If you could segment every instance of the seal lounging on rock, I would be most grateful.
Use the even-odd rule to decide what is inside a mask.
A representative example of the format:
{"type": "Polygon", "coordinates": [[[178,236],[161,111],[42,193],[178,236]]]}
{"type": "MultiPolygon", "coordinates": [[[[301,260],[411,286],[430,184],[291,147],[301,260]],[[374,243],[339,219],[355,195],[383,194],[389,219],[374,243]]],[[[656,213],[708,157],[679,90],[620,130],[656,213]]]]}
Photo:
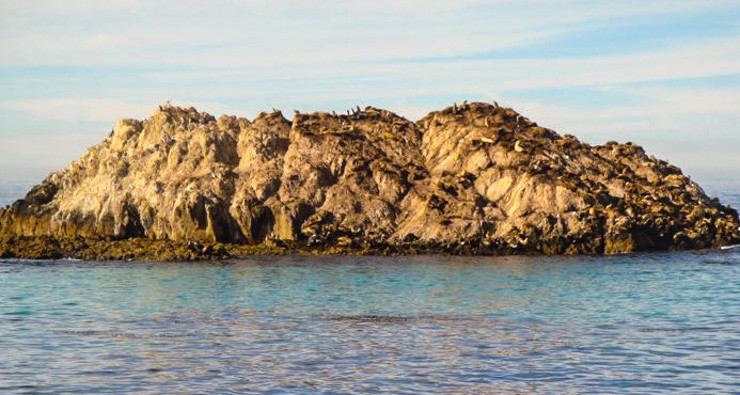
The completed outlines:
{"type": "Polygon", "coordinates": [[[621,253],[630,251],[711,248],[740,243],[738,212],[709,197],[676,167],[646,154],[639,145],[610,143],[592,146],[537,125],[513,110],[483,103],[464,104],[431,113],[415,123],[388,111],[369,107],[342,115],[323,112],[296,114],[290,122],[279,112],[262,113],[252,121],[231,116],[215,117],[193,110],[164,105],[147,120],[120,120],[108,138],[92,148],[66,169],[52,174],[22,198],[0,212],[0,255],[8,257],[72,257],[94,259],[200,259],[259,253],[343,253],[578,254],[621,253]]]}

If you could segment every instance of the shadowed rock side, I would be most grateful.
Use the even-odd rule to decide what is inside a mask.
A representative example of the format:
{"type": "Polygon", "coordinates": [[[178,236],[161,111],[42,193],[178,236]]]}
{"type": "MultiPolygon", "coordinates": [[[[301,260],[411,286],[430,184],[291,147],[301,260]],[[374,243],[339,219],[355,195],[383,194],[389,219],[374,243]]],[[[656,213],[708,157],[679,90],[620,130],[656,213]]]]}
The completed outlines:
{"type": "Polygon", "coordinates": [[[278,112],[260,114],[254,121],[225,115],[218,119],[192,109],[164,106],[145,121],[121,120],[108,137],[64,170],[52,174],[22,198],[0,212],[0,255],[20,257],[49,257],[179,259],[217,258],[254,253],[316,252],[321,253],[430,253],[499,254],[503,253],[588,254],[655,250],[708,248],[740,242],[738,212],[711,199],[676,167],[646,155],[638,145],[613,143],[593,147],[539,126],[510,109],[475,102],[431,113],[414,124],[392,113],[370,107],[345,115],[325,113],[299,114],[289,121],[278,112]]]}

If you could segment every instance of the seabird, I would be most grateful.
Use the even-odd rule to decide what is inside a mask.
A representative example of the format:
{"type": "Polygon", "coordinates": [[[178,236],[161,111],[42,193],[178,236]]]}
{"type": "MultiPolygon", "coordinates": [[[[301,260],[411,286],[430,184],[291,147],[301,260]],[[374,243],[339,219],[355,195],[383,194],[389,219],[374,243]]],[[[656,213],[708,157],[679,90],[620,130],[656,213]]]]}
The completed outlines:
{"type": "Polygon", "coordinates": [[[520,142],[518,139],[515,143],[514,150],[517,152],[522,152],[523,150],[523,149],[520,144],[520,142]]]}

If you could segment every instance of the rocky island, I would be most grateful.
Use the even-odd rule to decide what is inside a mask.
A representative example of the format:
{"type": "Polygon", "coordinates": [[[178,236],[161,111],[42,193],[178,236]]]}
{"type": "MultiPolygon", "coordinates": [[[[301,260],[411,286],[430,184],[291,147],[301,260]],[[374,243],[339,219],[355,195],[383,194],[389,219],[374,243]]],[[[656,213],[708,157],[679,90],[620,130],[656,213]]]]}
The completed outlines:
{"type": "Polygon", "coordinates": [[[213,259],[252,254],[305,253],[408,254],[419,253],[484,254],[608,254],[634,251],[713,248],[740,242],[738,212],[709,197],[677,167],[646,154],[638,144],[610,142],[593,146],[540,126],[511,109],[484,103],[467,103],[431,113],[414,123],[389,111],[368,107],[340,115],[325,112],[297,113],[289,121],[278,111],[259,114],[254,120],[224,115],[217,119],[203,112],[166,105],[145,120],[121,119],[104,142],[92,147],[68,168],[52,174],[11,205],[0,210],[0,256],[30,258],[133,259],[213,259]]]}

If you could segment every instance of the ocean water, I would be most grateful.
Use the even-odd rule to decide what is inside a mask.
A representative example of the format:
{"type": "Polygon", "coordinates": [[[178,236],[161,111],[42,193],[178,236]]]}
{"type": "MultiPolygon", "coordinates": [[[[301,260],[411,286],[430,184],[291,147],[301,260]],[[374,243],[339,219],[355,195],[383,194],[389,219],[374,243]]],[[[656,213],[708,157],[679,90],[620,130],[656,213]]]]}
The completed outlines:
{"type": "Polygon", "coordinates": [[[514,392],[521,393],[730,393],[740,391],[740,250],[645,254],[604,257],[455,257],[423,256],[400,258],[362,257],[266,257],[217,263],[177,263],[46,261],[1,261],[0,273],[0,393],[227,393],[231,392],[344,393],[514,392]]]}
{"type": "MultiPolygon", "coordinates": [[[[740,249],[595,257],[456,257],[434,256],[398,257],[257,257],[245,260],[208,263],[97,262],[0,260],[0,393],[433,393],[740,393],[740,249]]],[[[706,191],[739,208],[738,183],[705,184],[706,191]]]]}

